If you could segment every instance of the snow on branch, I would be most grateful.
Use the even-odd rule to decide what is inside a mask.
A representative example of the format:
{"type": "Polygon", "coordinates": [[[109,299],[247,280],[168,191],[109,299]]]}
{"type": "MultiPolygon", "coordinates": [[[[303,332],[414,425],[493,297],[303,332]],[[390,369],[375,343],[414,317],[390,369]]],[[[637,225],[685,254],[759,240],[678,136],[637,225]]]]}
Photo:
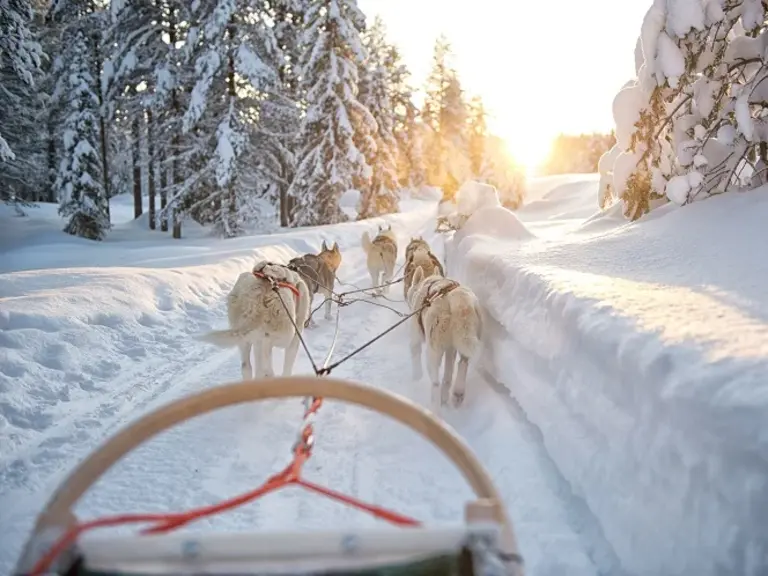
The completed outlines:
{"type": "Polygon", "coordinates": [[[743,190],[764,184],[768,136],[768,116],[765,105],[768,98],[768,46],[764,4],[759,0],[654,0],[643,21],[636,51],[637,76],[615,96],[613,107],[617,144],[600,160],[601,191],[608,190],[612,201],[622,201],[625,216],[633,221],[658,205],[670,202],[681,205],[734,189],[743,190]]]}

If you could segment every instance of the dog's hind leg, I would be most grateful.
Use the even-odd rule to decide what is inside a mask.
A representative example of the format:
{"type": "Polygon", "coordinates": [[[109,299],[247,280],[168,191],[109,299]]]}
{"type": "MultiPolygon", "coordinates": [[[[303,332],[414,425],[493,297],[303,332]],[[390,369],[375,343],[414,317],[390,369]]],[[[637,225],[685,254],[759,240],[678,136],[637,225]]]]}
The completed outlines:
{"type": "Polygon", "coordinates": [[[371,279],[371,287],[374,288],[378,286],[379,282],[380,270],[369,267],[369,272],[371,279]]]}
{"type": "Polygon", "coordinates": [[[440,392],[439,369],[443,355],[443,351],[428,345],[427,350],[427,370],[431,385],[431,398],[432,408],[435,413],[439,413],[440,409],[440,392]]]}
{"type": "Polygon", "coordinates": [[[251,380],[253,377],[253,369],[251,363],[251,352],[252,346],[251,342],[239,343],[241,359],[241,372],[243,380],[251,380]]]}
{"type": "Polygon", "coordinates": [[[457,407],[461,406],[465,398],[466,381],[469,359],[464,356],[460,356],[456,378],[452,391],[453,406],[457,407]]]}
{"type": "Polygon", "coordinates": [[[262,355],[263,337],[253,341],[252,342],[254,361],[254,374],[253,378],[260,379],[264,377],[264,368],[262,359],[262,355]]]}
{"type": "MultiPolygon", "coordinates": [[[[309,314],[306,319],[304,323],[304,328],[313,328],[316,326],[316,322],[315,322],[312,314],[309,314]]],[[[309,295],[310,302],[310,309],[313,299],[313,295],[309,295]]]]}
{"type": "Polygon", "coordinates": [[[445,353],[444,372],[442,381],[440,399],[441,405],[447,404],[449,400],[453,378],[453,373],[457,351],[453,348],[449,348],[445,353]]]}
{"type": "Polygon", "coordinates": [[[294,335],[284,354],[283,376],[291,376],[293,368],[296,358],[300,341],[298,335],[294,335]]]}
{"type": "Polygon", "coordinates": [[[269,378],[274,377],[274,372],[272,358],[273,344],[270,337],[267,336],[261,340],[261,367],[264,377],[269,378]]]}
{"type": "Polygon", "coordinates": [[[325,320],[332,320],[331,308],[332,302],[332,294],[330,289],[324,288],[320,288],[321,293],[325,299],[325,320]]]}
{"type": "Polygon", "coordinates": [[[422,340],[420,331],[415,320],[412,320],[411,333],[411,342],[410,347],[411,351],[412,367],[413,381],[419,381],[423,375],[422,366],[422,340]]]}

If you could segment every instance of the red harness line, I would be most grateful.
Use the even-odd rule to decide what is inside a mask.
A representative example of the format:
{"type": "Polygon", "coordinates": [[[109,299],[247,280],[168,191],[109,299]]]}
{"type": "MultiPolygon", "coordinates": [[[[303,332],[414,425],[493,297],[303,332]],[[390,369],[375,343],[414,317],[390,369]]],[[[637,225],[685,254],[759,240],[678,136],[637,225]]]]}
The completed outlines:
{"type": "MultiPolygon", "coordinates": [[[[300,295],[298,288],[294,285],[290,283],[283,281],[276,281],[276,285],[279,287],[286,288],[292,291],[297,301],[299,299],[300,295]]],[[[261,272],[257,271],[253,271],[253,275],[259,278],[270,280],[268,276],[261,272]]]]}
{"type": "MultiPolygon", "coordinates": [[[[146,535],[169,532],[194,521],[236,508],[287,486],[295,485],[358,509],[369,513],[375,517],[389,522],[395,525],[412,527],[422,525],[418,520],[365,502],[339,492],[305,480],[301,476],[303,466],[312,454],[311,445],[308,441],[313,432],[312,423],[307,423],[301,433],[302,441],[295,447],[292,460],[285,469],[269,478],[258,488],[213,505],[205,506],[178,513],[126,514],[105,517],[79,523],[72,526],[59,538],[45,555],[39,559],[30,572],[29,576],[43,576],[56,559],[75,543],[81,534],[97,528],[138,523],[153,523],[139,533],[146,535]]],[[[304,414],[305,418],[317,412],[322,404],[322,398],[316,398],[304,414]]]]}

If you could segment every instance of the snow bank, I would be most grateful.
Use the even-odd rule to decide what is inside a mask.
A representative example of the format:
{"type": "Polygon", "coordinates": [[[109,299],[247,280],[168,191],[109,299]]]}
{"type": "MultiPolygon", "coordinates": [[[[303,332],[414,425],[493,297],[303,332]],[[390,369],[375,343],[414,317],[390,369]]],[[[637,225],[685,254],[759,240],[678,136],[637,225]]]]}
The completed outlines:
{"type": "Polygon", "coordinates": [[[679,574],[763,573],[768,562],[768,427],[768,263],[753,247],[767,242],[768,197],[766,188],[752,193],[714,199],[679,210],[660,210],[638,223],[610,229],[611,214],[589,220],[576,235],[554,241],[535,239],[510,244],[475,233],[458,244],[448,244],[452,275],[469,284],[503,332],[491,348],[490,371],[510,388],[533,424],[538,427],[551,457],[576,494],[583,498],[627,572],[640,575],[679,574]]]}

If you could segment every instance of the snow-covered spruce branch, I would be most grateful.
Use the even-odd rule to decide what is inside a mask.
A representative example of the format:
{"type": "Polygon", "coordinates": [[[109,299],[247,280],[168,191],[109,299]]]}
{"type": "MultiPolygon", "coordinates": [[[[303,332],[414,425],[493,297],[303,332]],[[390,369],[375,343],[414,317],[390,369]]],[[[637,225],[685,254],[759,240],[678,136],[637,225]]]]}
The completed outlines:
{"type": "Polygon", "coordinates": [[[764,104],[768,97],[765,80],[768,75],[763,47],[765,35],[765,3],[754,0],[734,1],[710,0],[692,3],[685,0],[655,1],[646,15],[636,50],[636,78],[621,90],[614,101],[614,116],[617,126],[617,146],[601,159],[601,189],[607,186],[615,200],[623,202],[625,215],[632,219],[640,217],[658,202],[672,201],[682,205],[702,197],[724,192],[738,184],[742,188],[751,175],[753,184],[759,184],[763,173],[751,158],[765,153],[765,146],[758,146],[768,140],[768,123],[765,118],[764,104]]]}

